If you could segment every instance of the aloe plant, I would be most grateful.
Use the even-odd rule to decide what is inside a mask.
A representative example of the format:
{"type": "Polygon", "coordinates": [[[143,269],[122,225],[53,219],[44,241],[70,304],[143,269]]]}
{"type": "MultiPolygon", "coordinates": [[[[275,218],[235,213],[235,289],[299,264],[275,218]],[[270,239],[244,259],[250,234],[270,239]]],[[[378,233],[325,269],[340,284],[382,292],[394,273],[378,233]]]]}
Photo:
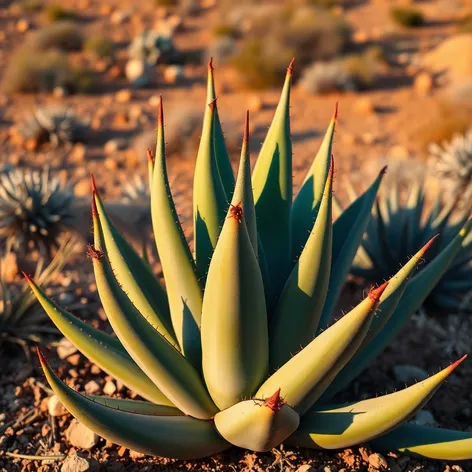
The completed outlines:
{"type": "MultiPolygon", "coordinates": [[[[406,262],[415,248],[425,243],[437,233],[438,237],[429,256],[438,254],[447,246],[470,217],[472,211],[470,205],[460,208],[457,198],[444,203],[439,194],[431,206],[427,201],[427,193],[422,182],[412,181],[405,194],[397,183],[393,182],[386,192],[381,192],[375,206],[372,219],[368,227],[362,244],[354,260],[352,273],[371,281],[380,281],[385,280],[394,273],[406,262]]],[[[432,290],[425,301],[425,305],[433,310],[460,312],[472,312],[472,305],[468,296],[472,290],[472,233],[462,243],[460,248],[449,267],[432,290]]],[[[421,264],[420,269],[426,268],[428,264],[421,264]]]]}
{"type": "Polygon", "coordinates": [[[314,448],[334,449],[374,440],[379,448],[441,459],[472,458],[472,434],[403,424],[423,405],[463,359],[418,384],[395,393],[346,405],[332,403],[331,398],[378,355],[422,302],[457,253],[472,224],[466,224],[431,264],[414,277],[410,277],[433,241],[426,243],[389,281],[369,292],[365,299],[335,323],[331,322],[343,284],[366,227],[383,175],[382,171],[370,187],[332,223],[332,195],[333,173],[332,143],[336,122],[335,113],[317,155],[296,198],[292,203],[289,107],[292,68],[290,64],[279,104],[251,178],[248,148],[248,119],[235,183],[218,118],[213,81],[213,70],[210,66],[206,111],[195,173],[194,206],[195,253],[191,253],[178,218],[167,176],[162,101],[160,106],[155,157],[149,150],[152,222],[166,285],[165,290],[150,268],[116,230],[96,189],[93,195],[94,246],[89,249],[101,301],[117,339],[89,326],[55,304],[33,280],[28,279],[32,289],[55,324],[85,356],[140,395],[145,402],[78,394],[60,380],[40,353],[40,358],[47,380],[64,405],[77,419],[106,439],[147,454],[187,459],[213,455],[234,445],[264,452],[283,442],[314,448]]]}

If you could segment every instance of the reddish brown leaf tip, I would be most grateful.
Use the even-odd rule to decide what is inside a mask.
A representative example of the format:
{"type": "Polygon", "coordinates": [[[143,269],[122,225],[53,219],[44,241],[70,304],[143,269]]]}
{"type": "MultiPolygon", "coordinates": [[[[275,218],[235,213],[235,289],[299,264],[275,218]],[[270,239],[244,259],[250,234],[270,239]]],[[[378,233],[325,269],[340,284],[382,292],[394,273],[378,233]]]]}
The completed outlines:
{"type": "Polygon", "coordinates": [[[98,211],[97,207],[96,202],[97,193],[95,189],[92,192],[91,205],[92,213],[92,217],[97,217],[98,215],[98,211]]]}
{"type": "Polygon", "coordinates": [[[457,368],[467,357],[468,355],[466,354],[459,359],[451,364],[447,369],[451,372],[457,368]]]}
{"type": "Polygon", "coordinates": [[[242,202],[241,201],[236,205],[230,205],[230,216],[231,218],[235,218],[240,224],[243,218],[244,214],[244,212],[242,206],[242,202]]]}
{"type": "Polygon", "coordinates": [[[373,301],[373,302],[377,302],[378,301],[388,285],[388,281],[378,287],[371,290],[368,295],[369,299],[373,301]]]}
{"type": "Polygon", "coordinates": [[[243,139],[243,142],[247,144],[248,144],[249,138],[249,111],[248,109],[246,113],[245,124],[243,139]]]}
{"type": "Polygon", "coordinates": [[[102,251],[95,249],[95,247],[93,245],[89,244],[87,248],[87,255],[90,259],[97,260],[101,259],[102,258],[104,254],[102,251]]]}
{"type": "Polygon", "coordinates": [[[214,69],[213,64],[213,59],[211,56],[208,63],[208,69],[211,73],[214,69]]]}
{"type": "Polygon", "coordinates": [[[215,99],[211,101],[208,105],[211,110],[213,111],[217,108],[216,107],[217,98],[215,98],[215,99]]]}
{"type": "Polygon", "coordinates": [[[422,251],[423,253],[427,251],[438,237],[441,235],[439,233],[434,236],[423,246],[422,251]]]}
{"type": "Polygon", "coordinates": [[[26,273],[27,272],[21,271],[22,274],[29,284],[30,283],[32,282],[32,278],[26,273]]]}
{"type": "Polygon", "coordinates": [[[287,73],[290,75],[294,74],[293,73],[293,67],[295,59],[296,58],[292,58],[292,59],[287,69],[287,73]]]}
{"type": "Polygon", "coordinates": [[[329,177],[332,181],[334,177],[334,171],[335,165],[334,160],[334,156],[332,153],[331,158],[331,159],[329,171],[329,177]]]}
{"type": "Polygon", "coordinates": [[[94,175],[92,174],[90,175],[91,181],[91,183],[92,191],[96,193],[97,192],[97,188],[96,183],[94,177],[94,175]]]}
{"type": "Polygon", "coordinates": [[[146,150],[148,161],[150,161],[152,163],[156,162],[155,161],[155,157],[152,152],[150,148],[147,148],[147,152],[146,150]]]}
{"type": "Polygon", "coordinates": [[[158,126],[162,126],[164,125],[163,106],[163,99],[161,94],[159,98],[158,115],[158,126]]]}
{"type": "Polygon", "coordinates": [[[335,105],[334,115],[333,116],[335,120],[336,120],[338,116],[339,106],[339,102],[337,101],[335,105]]]}
{"type": "Polygon", "coordinates": [[[283,400],[280,396],[280,388],[270,397],[264,400],[264,406],[268,407],[269,408],[273,411],[275,412],[281,409],[284,404],[283,400]]]}
{"type": "Polygon", "coordinates": [[[388,166],[386,165],[381,169],[380,174],[381,175],[382,175],[386,174],[388,166]]]}
{"type": "Polygon", "coordinates": [[[43,367],[47,364],[47,361],[43,353],[39,347],[37,346],[36,345],[37,354],[40,362],[43,367]]]}

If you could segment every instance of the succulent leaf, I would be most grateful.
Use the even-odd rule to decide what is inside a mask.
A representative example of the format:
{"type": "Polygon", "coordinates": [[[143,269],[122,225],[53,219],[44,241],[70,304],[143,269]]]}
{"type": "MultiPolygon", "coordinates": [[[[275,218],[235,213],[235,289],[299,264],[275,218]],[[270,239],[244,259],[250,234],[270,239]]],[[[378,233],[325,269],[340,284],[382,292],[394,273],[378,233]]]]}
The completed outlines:
{"type": "Polygon", "coordinates": [[[227,441],[239,447],[261,452],[267,452],[282,442],[296,430],[299,425],[300,417],[293,409],[286,405],[280,397],[280,391],[276,391],[274,395],[264,400],[255,399],[243,401],[217,414],[214,419],[216,429],[227,441]]]}
{"type": "Polygon", "coordinates": [[[313,341],[281,367],[265,381],[256,393],[256,398],[267,398],[275,388],[279,388],[286,403],[301,415],[305,413],[319,398],[346,363],[350,360],[362,343],[366,335],[378,304],[381,295],[388,284],[385,284],[370,292],[366,299],[338,321],[316,337],[313,341]]]}
{"type": "MultiPolygon", "coordinates": [[[[237,189],[234,193],[232,202],[210,264],[203,302],[202,319],[202,334],[203,372],[206,384],[212,398],[220,410],[226,409],[253,394],[267,376],[268,372],[268,339],[267,316],[263,283],[261,273],[247,229],[243,209],[251,203],[235,200],[245,196],[237,189]]],[[[244,169],[240,168],[240,176],[244,174],[244,169]]],[[[238,184],[242,183],[238,176],[238,184]]]]}
{"type": "Polygon", "coordinates": [[[228,207],[228,203],[219,172],[215,152],[215,136],[217,105],[216,99],[208,104],[208,109],[204,118],[202,134],[196,162],[194,177],[193,212],[194,222],[194,248],[197,273],[201,279],[205,280],[212,255],[217,242],[223,221],[228,207]]]}
{"type": "Polygon", "coordinates": [[[283,90],[273,119],[255,165],[252,180],[258,227],[259,232],[271,282],[270,292],[273,298],[280,292],[292,267],[290,218],[292,202],[292,149],[290,131],[289,105],[292,76],[292,64],[289,65],[283,90]]]}
{"type": "Polygon", "coordinates": [[[185,459],[194,459],[218,453],[228,448],[229,444],[216,432],[213,422],[200,420],[186,416],[160,416],[137,414],[110,408],[99,403],[91,400],[76,392],[61,381],[47,363],[42,355],[40,355],[42,368],[49,383],[56,394],[67,409],[83,424],[108,440],[125,446],[133,450],[147,454],[185,459]]]}
{"type": "Polygon", "coordinates": [[[290,359],[293,354],[308,344],[316,334],[328,287],[331,265],[332,235],[332,209],[331,209],[334,162],[331,160],[331,170],[326,182],[323,195],[317,217],[301,255],[287,281],[280,297],[270,325],[270,360],[271,370],[278,368],[290,359]]]}
{"type": "Polygon", "coordinates": [[[394,393],[345,405],[338,405],[313,409],[304,416],[297,431],[289,438],[288,442],[299,446],[329,449],[343,448],[366,442],[400,425],[420,410],[433,394],[454,370],[467,357],[466,356],[431,377],[410,387],[394,393]]]}
{"type": "Polygon", "coordinates": [[[156,244],[166,283],[166,288],[169,301],[171,319],[175,335],[182,352],[195,365],[199,364],[201,357],[200,330],[201,311],[203,294],[196,275],[196,269],[177,214],[168,179],[165,158],[163,105],[161,100],[158,123],[157,142],[151,193],[151,204],[152,222],[156,244]]]}
{"type": "MultiPolygon", "coordinates": [[[[223,132],[217,109],[215,109],[214,148],[217,166],[221,180],[226,196],[227,201],[230,201],[235,187],[235,179],[231,163],[229,154],[227,149],[223,132]]],[[[207,97],[206,102],[208,104],[216,100],[216,96],[212,60],[210,59],[208,66],[207,97]]],[[[209,114],[209,109],[206,109],[205,114],[209,114]]]]}
{"type": "Polygon", "coordinates": [[[293,258],[297,258],[302,250],[307,240],[318,212],[323,196],[331,164],[332,148],[338,110],[336,105],[335,111],[320,147],[311,166],[293,203],[291,216],[292,234],[292,254],[293,258]]]}

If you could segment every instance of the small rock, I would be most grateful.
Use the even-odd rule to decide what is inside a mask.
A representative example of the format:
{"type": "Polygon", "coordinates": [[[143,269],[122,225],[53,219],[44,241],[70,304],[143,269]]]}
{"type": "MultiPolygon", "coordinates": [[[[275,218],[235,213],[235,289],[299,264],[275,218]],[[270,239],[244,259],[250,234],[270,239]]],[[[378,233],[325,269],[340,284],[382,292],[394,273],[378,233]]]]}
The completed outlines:
{"type": "Polygon", "coordinates": [[[74,194],[78,197],[83,197],[89,195],[91,190],[90,178],[86,178],[79,180],[75,186],[74,187],[74,194]]]}
{"type": "Polygon", "coordinates": [[[105,144],[104,149],[106,154],[113,154],[120,150],[124,149],[126,146],[126,141],[123,139],[113,139],[111,140],[110,140],[105,144]]]}
{"type": "Polygon", "coordinates": [[[64,415],[68,413],[68,412],[64,406],[56,395],[52,395],[49,399],[48,404],[48,411],[51,416],[56,417],[64,415]]]}
{"type": "Polygon", "coordinates": [[[169,84],[173,84],[177,82],[183,78],[184,76],[184,70],[182,66],[178,65],[168,65],[164,70],[164,72],[163,77],[165,82],[169,84]]]}
{"type": "Polygon", "coordinates": [[[94,363],[91,367],[91,373],[94,375],[99,375],[101,373],[101,369],[95,364],[94,363]]]}
{"type": "Polygon", "coordinates": [[[111,23],[117,25],[122,24],[129,20],[131,13],[129,10],[117,10],[112,13],[112,14],[110,18],[111,23]]]}
{"type": "Polygon", "coordinates": [[[365,97],[358,99],[354,104],[353,109],[355,113],[366,115],[375,113],[375,109],[374,104],[373,104],[371,99],[367,97],[365,97]]]}
{"type": "Polygon", "coordinates": [[[297,468],[296,472],[314,472],[315,470],[312,466],[308,464],[304,464],[297,468]]]}
{"type": "Polygon", "coordinates": [[[147,86],[152,80],[155,74],[155,69],[151,65],[140,59],[132,59],[127,62],[125,69],[125,74],[127,79],[133,86],[137,88],[147,86]]]}
{"type": "Polygon", "coordinates": [[[65,87],[61,86],[58,86],[53,89],[53,93],[54,97],[59,98],[63,98],[68,95],[68,91],[65,87]]]}
{"type": "Polygon", "coordinates": [[[395,377],[397,381],[404,383],[410,383],[414,381],[420,381],[425,380],[428,376],[427,372],[420,368],[415,366],[405,364],[401,365],[394,366],[393,371],[395,377]]]}
{"type": "Polygon", "coordinates": [[[1,263],[4,281],[8,283],[14,281],[18,274],[18,267],[16,254],[12,252],[9,252],[2,258],[1,263]]]}
{"type": "Polygon", "coordinates": [[[66,458],[61,467],[61,472],[85,472],[89,470],[90,466],[88,460],[84,458],[78,456],[74,454],[66,458]]]}
{"type": "Polygon", "coordinates": [[[71,445],[77,448],[84,449],[90,449],[98,443],[99,436],[85,426],[80,423],[75,419],[73,419],[69,427],[66,432],[67,439],[71,445]]]}
{"type": "Polygon", "coordinates": [[[263,109],[264,104],[262,98],[258,95],[254,94],[249,97],[249,99],[247,105],[247,109],[251,112],[257,112],[263,109]]]}
{"type": "Polygon", "coordinates": [[[464,469],[459,465],[452,465],[451,468],[452,471],[457,472],[464,472],[464,469]]]}
{"type": "Polygon", "coordinates": [[[66,338],[62,338],[59,343],[57,349],[57,353],[60,359],[64,359],[73,354],[77,352],[77,348],[66,338]]]}
{"type": "Polygon", "coordinates": [[[381,455],[377,453],[374,453],[369,455],[368,462],[370,466],[376,470],[386,470],[388,466],[386,459],[381,455]]]}
{"type": "Polygon", "coordinates": [[[401,145],[395,145],[389,149],[388,154],[387,152],[388,157],[397,160],[408,160],[410,157],[410,151],[405,147],[401,145]]]}
{"type": "Polygon", "coordinates": [[[433,427],[437,426],[437,423],[432,413],[426,410],[420,410],[416,415],[414,419],[414,423],[418,425],[425,426],[433,427]]]}
{"type": "Polygon", "coordinates": [[[366,43],[369,39],[369,37],[368,33],[364,30],[359,30],[355,31],[352,38],[355,43],[360,44],[366,43]]]}
{"type": "Polygon", "coordinates": [[[22,33],[27,31],[29,30],[31,26],[29,22],[27,20],[23,19],[22,19],[20,20],[19,20],[16,26],[17,30],[22,33]]]}
{"type": "Polygon", "coordinates": [[[154,107],[158,107],[160,103],[160,96],[158,95],[153,95],[149,98],[148,102],[150,106],[154,107]]]}
{"type": "Polygon", "coordinates": [[[321,466],[318,468],[318,472],[337,472],[337,467],[334,465],[327,465],[325,466],[321,466]]]}
{"type": "Polygon", "coordinates": [[[124,446],[123,446],[119,448],[118,453],[119,456],[122,457],[126,454],[127,448],[124,446]]]}
{"type": "Polygon", "coordinates": [[[363,461],[367,463],[369,462],[369,458],[371,453],[371,451],[365,447],[359,447],[359,453],[361,456],[363,461]]]}
{"type": "Polygon", "coordinates": [[[130,449],[129,454],[131,459],[137,459],[144,458],[146,454],[131,450],[130,449]]]}
{"type": "Polygon", "coordinates": [[[132,98],[132,94],[131,90],[127,89],[123,89],[116,93],[115,98],[118,103],[126,103],[130,102],[132,98]]]}
{"type": "Polygon", "coordinates": [[[103,389],[103,393],[107,395],[113,395],[116,391],[116,385],[111,381],[107,381],[104,386],[103,389]]]}
{"type": "Polygon", "coordinates": [[[414,88],[418,95],[423,96],[427,96],[431,91],[434,85],[432,76],[426,72],[422,72],[416,76],[414,83],[414,88]]]}
{"type": "Polygon", "coordinates": [[[96,394],[100,392],[100,387],[96,381],[92,380],[85,384],[84,389],[87,394],[96,394]]]}
{"type": "Polygon", "coordinates": [[[376,137],[373,133],[367,132],[365,134],[364,132],[361,136],[362,143],[369,146],[375,144],[377,139],[376,137]]]}

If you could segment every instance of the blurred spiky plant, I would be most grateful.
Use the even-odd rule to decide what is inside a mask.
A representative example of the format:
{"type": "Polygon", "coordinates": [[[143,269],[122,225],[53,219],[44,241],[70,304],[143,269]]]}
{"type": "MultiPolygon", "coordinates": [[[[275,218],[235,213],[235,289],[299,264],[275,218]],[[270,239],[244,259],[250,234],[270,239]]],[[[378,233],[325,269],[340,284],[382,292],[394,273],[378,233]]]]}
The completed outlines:
{"type": "MultiPolygon", "coordinates": [[[[367,228],[363,242],[356,255],[351,272],[372,282],[388,280],[402,265],[407,263],[414,249],[424,244],[437,234],[437,240],[430,252],[433,256],[439,254],[452,240],[471,215],[471,204],[459,209],[457,198],[445,203],[439,194],[433,203],[428,203],[425,185],[421,180],[409,182],[406,188],[400,183],[390,180],[390,186],[380,192],[373,213],[373,217],[367,228]]],[[[425,306],[437,310],[458,313],[471,311],[472,277],[472,233],[462,243],[461,247],[447,270],[425,300],[425,306]]],[[[421,264],[420,270],[428,265],[421,264]]]]}
{"type": "Polygon", "coordinates": [[[429,147],[429,160],[433,173],[446,191],[450,194],[462,193],[462,201],[467,202],[472,196],[472,128],[463,134],[457,134],[449,141],[445,141],[440,144],[435,143],[431,143],[429,147]]]}
{"type": "Polygon", "coordinates": [[[71,108],[53,106],[38,108],[21,123],[18,129],[19,134],[26,140],[32,140],[37,146],[49,142],[54,148],[64,144],[80,142],[84,139],[87,127],[86,123],[77,117],[71,108]]]}
{"type": "Polygon", "coordinates": [[[74,223],[74,195],[72,187],[67,184],[62,184],[59,178],[51,175],[48,167],[43,170],[15,169],[7,169],[0,174],[0,240],[5,244],[6,252],[12,251],[25,251],[29,248],[39,250],[43,257],[50,255],[52,247],[57,247],[60,234],[74,223]]]}
{"type": "MultiPolygon", "coordinates": [[[[48,318],[24,281],[18,282],[13,281],[5,274],[9,269],[7,260],[8,253],[0,259],[0,353],[5,343],[11,343],[18,344],[24,347],[29,342],[40,342],[43,336],[50,333],[57,333],[56,329],[48,322],[48,318]]],[[[60,247],[48,265],[43,257],[39,259],[34,274],[46,287],[61,272],[74,247],[75,243],[74,239],[67,239],[60,247]]]]}

